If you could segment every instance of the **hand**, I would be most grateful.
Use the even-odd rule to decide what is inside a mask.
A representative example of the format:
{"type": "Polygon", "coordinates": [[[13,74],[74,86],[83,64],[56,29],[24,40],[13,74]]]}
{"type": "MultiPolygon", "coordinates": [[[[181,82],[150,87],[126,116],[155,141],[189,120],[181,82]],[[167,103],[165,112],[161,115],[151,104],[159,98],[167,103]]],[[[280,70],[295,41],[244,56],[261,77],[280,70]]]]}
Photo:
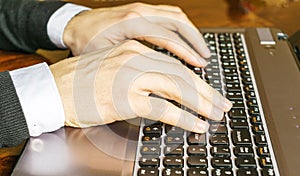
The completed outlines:
{"type": "Polygon", "coordinates": [[[186,61],[190,64],[195,66],[202,67],[208,65],[204,58],[210,57],[210,52],[206,45],[202,36],[196,28],[182,11],[180,8],[172,6],[162,5],[157,6],[138,3],[134,3],[132,4],[109,8],[101,8],[83,12],[73,18],[68,24],[65,29],[63,37],[64,42],[71,50],[75,56],[93,51],[113,45],[128,39],[144,40],[150,43],[157,45],[170,51],[186,61]],[[186,42],[190,44],[189,46],[186,42]]]}
{"type": "Polygon", "coordinates": [[[78,127],[86,127],[105,124],[116,121],[129,119],[137,117],[143,117],[157,121],[159,120],[168,124],[178,126],[187,130],[202,133],[208,129],[208,123],[202,120],[190,113],[177,107],[165,99],[173,100],[208,118],[215,120],[219,120],[223,118],[224,112],[229,110],[232,104],[190,70],[175,59],[160,53],[154,51],[136,41],[132,40],[84,55],[64,60],[50,66],[60,93],[64,107],[66,118],[65,124],[69,126],[78,127]],[[149,94],[155,94],[166,99],[149,96],[149,94]]]}

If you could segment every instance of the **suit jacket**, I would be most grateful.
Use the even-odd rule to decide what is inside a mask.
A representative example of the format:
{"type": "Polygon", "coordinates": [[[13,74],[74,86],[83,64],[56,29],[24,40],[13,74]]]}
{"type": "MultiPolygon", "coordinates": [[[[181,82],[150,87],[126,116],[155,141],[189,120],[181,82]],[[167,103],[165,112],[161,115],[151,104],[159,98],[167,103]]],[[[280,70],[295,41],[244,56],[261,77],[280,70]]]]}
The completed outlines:
{"type": "MultiPolygon", "coordinates": [[[[55,45],[50,40],[47,34],[47,23],[52,14],[59,8],[65,4],[65,2],[57,1],[43,1],[45,2],[34,0],[0,0],[0,49],[7,50],[12,50],[16,51],[19,50],[27,52],[34,52],[37,48],[52,49],[56,49],[55,45]]],[[[28,127],[13,83],[11,78],[8,72],[2,72],[0,75],[0,148],[3,147],[13,146],[19,144],[25,139],[29,137],[28,127]]]]}

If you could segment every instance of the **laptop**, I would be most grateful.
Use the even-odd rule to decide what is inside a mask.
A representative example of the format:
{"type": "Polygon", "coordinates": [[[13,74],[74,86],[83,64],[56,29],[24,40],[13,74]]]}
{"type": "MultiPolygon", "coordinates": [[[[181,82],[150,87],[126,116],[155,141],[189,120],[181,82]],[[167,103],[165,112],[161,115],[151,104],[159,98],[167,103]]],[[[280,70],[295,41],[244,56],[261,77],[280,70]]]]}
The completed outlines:
{"type": "MultiPolygon", "coordinates": [[[[287,35],[278,29],[270,28],[214,28],[210,29],[199,29],[205,38],[212,52],[212,56],[209,61],[209,65],[204,69],[187,66],[233,102],[233,107],[220,122],[209,121],[210,125],[209,131],[204,134],[198,134],[185,131],[180,128],[141,118],[137,118],[129,121],[116,122],[108,125],[82,129],[78,129],[66,127],[52,133],[47,133],[35,138],[30,138],[12,174],[16,176],[43,175],[71,175],[90,176],[94,175],[113,176],[154,176],[158,175],[169,176],[226,176],[230,175],[239,176],[266,176],[298,176],[300,172],[300,91],[299,53],[296,46],[292,45],[287,35]]],[[[155,48],[163,53],[170,54],[169,52],[161,48],[155,48]]],[[[294,38],[293,41],[300,41],[294,38]]]]}

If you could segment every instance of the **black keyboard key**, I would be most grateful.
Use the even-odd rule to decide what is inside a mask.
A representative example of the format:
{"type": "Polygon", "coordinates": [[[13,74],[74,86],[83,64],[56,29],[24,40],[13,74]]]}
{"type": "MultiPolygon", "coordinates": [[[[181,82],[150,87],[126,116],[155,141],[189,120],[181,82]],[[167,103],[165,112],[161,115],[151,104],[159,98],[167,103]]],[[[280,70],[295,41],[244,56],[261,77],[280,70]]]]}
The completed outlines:
{"type": "Polygon", "coordinates": [[[162,134],[162,127],[160,125],[154,124],[153,125],[145,126],[143,130],[144,134],[162,134]]]}
{"type": "Polygon", "coordinates": [[[210,136],[210,139],[209,140],[211,145],[215,146],[218,145],[229,145],[229,140],[227,135],[217,134],[213,134],[215,135],[210,136]]]}
{"type": "Polygon", "coordinates": [[[256,134],[254,138],[255,144],[258,145],[267,145],[267,140],[265,134],[256,134]]]}
{"type": "Polygon", "coordinates": [[[247,58],[246,57],[245,54],[241,53],[242,54],[237,55],[237,59],[239,60],[243,60],[247,58]]]}
{"type": "Polygon", "coordinates": [[[248,110],[250,115],[260,114],[259,108],[256,106],[251,106],[248,110]]]}
{"type": "Polygon", "coordinates": [[[232,109],[233,108],[244,108],[244,101],[241,99],[234,99],[236,100],[231,100],[231,101],[233,105],[232,109]]]}
{"type": "Polygon", "coordinates": [[[166,156],[163,160],[163,165],[166,167],[183,167],[184,160],[183,159],[181,156],[166,156]]]}
{"type": "Polygon", "coordinates": [[[220,68],[219,70],[219,64],[210,64],[205,67],[205,72],[219,72],[220,68]]]}
{"type": "Polygon", "coordinates": [[[212,73],[207,73],[206,72],[205,77],[207,80],[220,79],[221,77],[219,72],[210,72],[212,73]]]}
{"type": "Polygon", "coordinates": [[[256,162],[254,158],[252,157],[237,157],[236,160],[236,166],[239,168],[256,168],[256,162]]]}
{"type": "Polygon", "coordinates": [[[189,143],[187,144],[194,145],[194,144],[201,145],[206,145],[206,134],[191,133],[188,137],[187,142],[189,143]]]}
{"type": "Polygon", "coordinates": [[[214,79],[212,79],[208,80],[208,83],[211,87],[216,88],[221,88],[222,87],[221,82],[222,81],[218,78],[214,79]]]}
{"type": "Polygon", "coordinates": [[[212,172],[212,176],[232,176],[233,174],[232,170],[230,169],[213,169],[212,172]]]}
{"type": "Polygon", "coordinates": [[[228,76],[224,75],[225,81],[225,83],[230,83],[234,82],[239,81],[239,77],[236,75],[237,76],[226,75],[228,76]]]}
{"type": "Polygon", "coordinates": [[[253,91],[250,91],[246,92],[245,96],[247,100],[254,98],[256,98],[255,92],[253,91]]]}
{"type": "Polygon", "coordinates": [[[149,144],[155,144],[160,145],[161,141],[161,137],[160,136],[162,135],[156,134],[146,134],[148,135],[144,135],[142,138],[142,142],[144,145],[149,144]]]}
{"type": "Polygon", "coordinates": [[[232,108],[228,113],[229,117],[232,119],[237,119],[235,118],[241,119],[245,119],[247,118],[246,113],[244,108],[232,108]]]}
{"type": "Polygon", "coordinates": [[[250,91],[254,91],[254,87],[252,83],[248,83],[244,84],[244,89],[246,92],[250,91]]]}
{"type": "Polygon", "coordinates": [[[159,176],[159,173],[157,168],[153,167],[144,167],[140,168],[138,172],[138,176],[159,176]]]}
{"type": "Polygon", "coordinates": [[[248,128],[248,123],[246,119],[231,119],[230,122],[230,127],[233,129],[248,129],[249,127],[248,128]]]}
{"type": "Polygon", "coordinates": [[[247,100],[247,106],[249,107],[258,106],[258,103],[256,98],[251,98],[247,100]]]}
{"type": "Polygon", "coordinates": [[[206,168],[190,168],[189,170],[188,168],[188,172],[187,176],[208,176],[208,173],[206,168]]]}
{"type": "Polygon", "coordinates": [[[187,150],[188,155],[199,155],[206,156],[207,154],[206,150],[206,146],[192,145],[190,145],[187,150]]]}
{"type": "Polygon", "coordinates": [[[152,145],[145,145],[141,147],[141,153],[143,156],[146,155],[152,155],[159,156],[160,154],[160,146],[152,145]]]}
{"type": "Polygon", "coordinates": [[[237,176],[258,176],[258,173],[256,169],[254,168],[249,168],[245,169],[238,169],[237,174],[237,176]]]}
{"type": "Polygon", "coordinates": [[[263,168],[261,172],[262,176],[275,176],[275,172],[273,168],[263,168]]]}
{"type": "Polygon", "coordinates": [[[184,131],[182,128],[174,126],[169,125],[165,125],[165,130],[167,135],[178,134],[183,135],[184,131]]]}
{"type": "Polygon", "coordinates": [[[230,157],[230,150],[228,146],[224,146],[220,145],[221,146],[212,146],[210,150],[211,155],[214,157],[222,157],[220,156],[225,157],[230,157]]]}
{"type": "Polygon", "coordinates": [[[252,145],[250,133],[248,130],[244,129],[233,129],[232,132],[232,141],[235,146],[240,145],[252,145]]]}
{"type": "Polygon", "coordinates": [[[270,152],[268,148],[268,146],[259,146],[257,149],[257,154],[260,156],[270,156],[270,152]]]}
{"type": "Polygon", "coordinates": [[[255,115],[254,115],[250,117],[250,121],[252,125],[257,124],[261,124],[262,122],[261,116],[257,114],[255,115]]]}
{"type": "Polygon", "coordinates": [[[260,158],[259,159],[259,163],[262,168],[273,168],[272,161],[270,157],[262,157],[260,158]]]}
{"type": "Polygon", "coordinates": [[[190,145],[187,150],[188,155],[199,155],[206,156],[206,146],[194,145],[190,145]]]}
{"type": "Polygon", "coordinates": [[[173,135],[172,136],[170,135],[169,135],[165,137],[165,141],[166,145],[176,145],[174,144],[178,145],[182,145],[184,143],[184,139],[183,136],[179,135],[175,135],[177,136],[173,135]]]}
{"type": "Polygon", "coordinates": [[[202,75],[203,71],[202,72],[202,68],[196,67],[193,68],[194,73],[198,75],[202,75]]]}
{"type": "Polygon", "coordinates": [[[232,62],[228,61],[230,62],[224,61],[222,63],[222,67],[225,68],[237,68],[237,66],[235,62],[232,62]]]}
{"type": "Polygon", "coordinates": [[[238,99],[239,100],[243,100],[242,92],[240,91],[237,91],[233,92],[227,92],[226,97],[227,98],[230,100],[233,100],[231,101],[238,99]]]}
{"type": "Polygon", "coordinates": [[[184,174],[183,170],[179,168],[165,168],[163,171],[163,176],[183,176],[184,174]]]}
{"type": "Polygon", "coordinates": [[[190,167],[199,167],[206,168],[208,166],[206,157],[205,156],[193,155],[189,157],[188,157],[187,161],[187,165],[190,167]]]}
{"type": "Polygon", "coordinates": [[[246,157],[244,156],[248,157],[251,156],[249,157],[254,157],[254,152],[252,147],[248,146],[238,146],[234,148],[234,152],[235,156],[240,157],[246,157]]]}
{"type": "Polygon", "coordinates": [[[241,75],[243,78],[247,77],[251,77],[250,71],[247,69],[245,70],[241,70],[241,75]]]}
{"type": "Polygon", "coordinates": [[[252,130],[254,134],[263,133],[264,133],[264,129],[262,124],[255,124],[252,126],[252,130]]]}
{"type": "Polygon", "coordinates": [[[209,129],[209,133],[212,134],[226,134],[228,133],[227,130],[226,124],[222,124],[221,122],[220,124],[214,123],[216,124],[211,124],[209,129]]]}
{"type": "Polygon", "coordinates": [[[159,157],[157,156],[143,156],[145,157],[141,157],[139,161],[139,165],[142,167],[158,167],[160,163],[159,157]]]}
{"type": "Polygon", "coordinates": [[[242,91],[241,90],[240,84],[232,83],[226,83],[225,88],[228,92],[238,91],[242,91]]]}
{"type": "Polygon", "coordinates": [[[211,160],[212,167],[217,168],[230,168],[232,167],[232,163],[230,158],[220,157],[213,157],[211,160]]]}
{"type": "Polygon", "coordinates": [[[239,75],[237,69],[229,68],[224,68],[223,71],[225,76],[238,76],[239,75]]]}
{"type": "Polygon", "coordinates": [[[229,80],[225,79],[225,83],[228,84],[240,84],[240,83],[239,79],[233,79],[229,80]]]}
{"type": "Polygon", "coordinates": [[[183,156],[184,152],[183,146],[174,145],[172,146],[165,146],[164,150],[164,154],[167,155],[174,155],[183,156]]]}

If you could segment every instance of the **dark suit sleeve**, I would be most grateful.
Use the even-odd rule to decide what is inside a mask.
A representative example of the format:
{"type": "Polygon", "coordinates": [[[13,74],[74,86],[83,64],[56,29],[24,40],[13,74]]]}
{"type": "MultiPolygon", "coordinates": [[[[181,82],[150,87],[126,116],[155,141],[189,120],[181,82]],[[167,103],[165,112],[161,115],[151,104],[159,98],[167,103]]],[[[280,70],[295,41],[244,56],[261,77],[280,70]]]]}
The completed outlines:
{"type": "Polygon", "coordinates": [[[15,89],[11,78],[9,72],[0,72],[0,148],[14,146],[20,144],[21,142],[29,137],[29,133],[26,121],[15,89]]]}
{"type": "Polygon", "coordinates": [[[27,0],[0,0],[0,49],[13,51],[17,51],[19,50],[29,52],[35,52],[37,48],[50,49],[58,49],[50,40],[47,34],[47,23],[52,14],[59,8],[65,4],[65,2],[57,1],[49,1],[27,0]]]}

